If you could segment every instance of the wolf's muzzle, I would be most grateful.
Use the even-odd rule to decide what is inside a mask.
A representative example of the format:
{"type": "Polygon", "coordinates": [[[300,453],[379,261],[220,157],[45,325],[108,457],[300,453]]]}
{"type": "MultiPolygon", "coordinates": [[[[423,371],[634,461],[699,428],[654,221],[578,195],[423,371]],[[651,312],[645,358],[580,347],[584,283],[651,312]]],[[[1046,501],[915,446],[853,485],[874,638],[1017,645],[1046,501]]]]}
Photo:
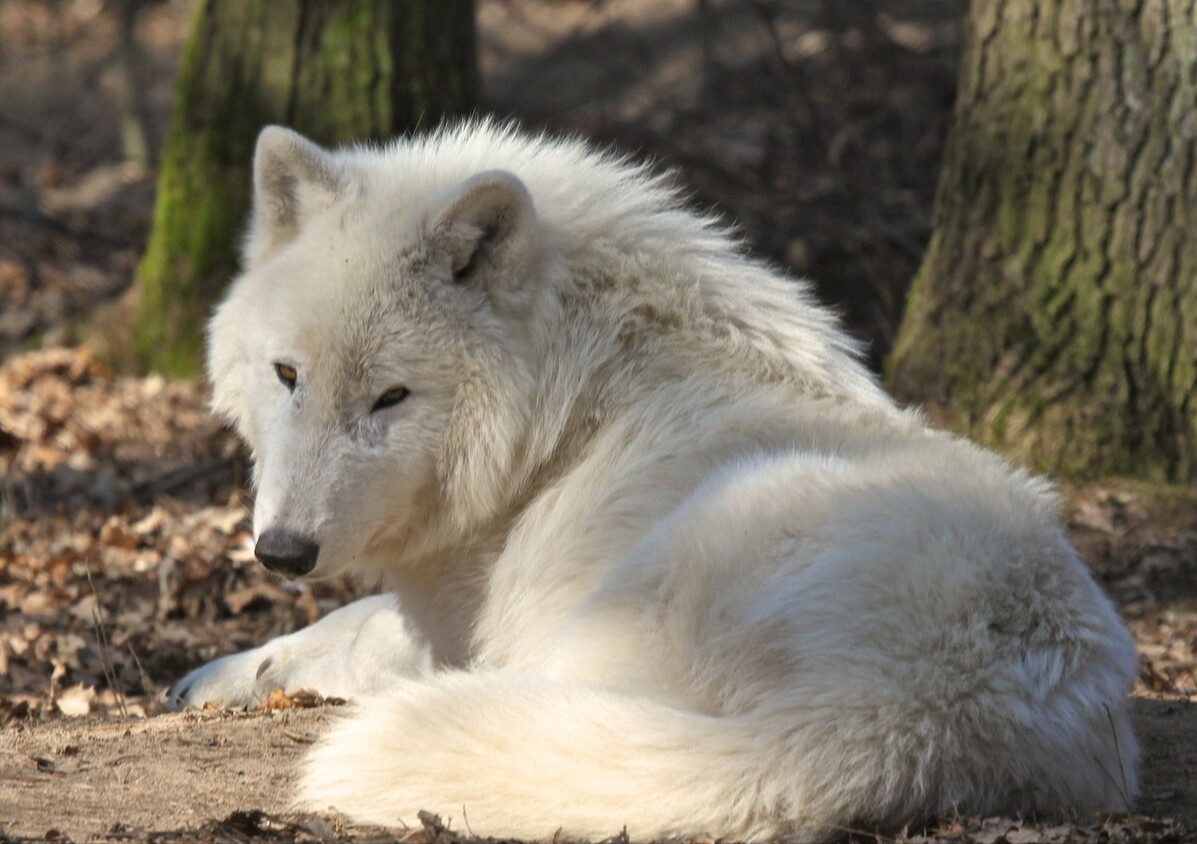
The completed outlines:
{"type": "Polygon", "coordinates": [[[255,555],[264,566],[270,570],[287,576],[296,577],[308,574],[315,568],[320,549],[316,542],[307,537],[284,530],[271,529],[262,533],[255,544],[255,555]]]}

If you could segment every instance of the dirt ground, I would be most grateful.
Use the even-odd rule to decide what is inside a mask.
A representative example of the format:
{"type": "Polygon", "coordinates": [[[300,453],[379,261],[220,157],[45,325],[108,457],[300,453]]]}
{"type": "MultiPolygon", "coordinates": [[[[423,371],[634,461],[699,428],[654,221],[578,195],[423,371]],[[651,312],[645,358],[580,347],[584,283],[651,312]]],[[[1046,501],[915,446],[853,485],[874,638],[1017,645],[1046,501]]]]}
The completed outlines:
{"type": "MultiPolygon", "coordinates": [[[[259,811],[272,819],[256,822],[260,833],[319,839],[326,832],[341,837],[411,836],[412,830],[374,830],[342,825],[339,819],[290,813],[289,807],[299,755],[341,711],[335,707],[250,713],[193,712],[130,720],[88,717],[8,730],[0,747],[0,819],[0,826],[10,838],[92,840],[186,838],[188,833],[204,838],[234,837],[235,828],[259,811]],[[212,819],[223,819],[229,828],[223,830],[212,819]]],[[[1141,809],[1158,816],[1197,823],[1197,704],[1181,701],[1137,700],[1135,721],[1148,758],[1141,809]]],[[[462,828],[461,818],[445,819],[450,828],[462,828]]],[[[1031,827],[1052,829],[1052,823],[1031,827]]],[[[1094,821],[1079,819],[1081,827],[1094,821]]]]}
{"type": "Polygon", "coordinates": [[[273,815],[286,813],[300,755],[336,710],[327,708],[262,713],[191,712],[139,719],[87,717],[9,729],[0,748],[0,819],[7,836],[44,839],[53,831],[78,841],[97,840],[119,829],[144,832],[196,830],[212,819],[225,818],[237,811],[259,810],[273,815]]]}
{"type": "MultiPolygon", "coordinates": [[[[115,16],[100,0],[6,0],[0,4],[0,539],[0,839],[133,841],[458,840],[462,823],[393,832],[347,828],[336,818],[290,815],[286,806],[298,755],[340,710],[329,707],[253,713],[162,714],[161,692],[191,667],[309,623],[362,591],[350,580],[306,586],[265,574],[252,558],[245,496],[246,454],[206,412],[203,384],[119,374],[80,343],[122,329],[108,311],[129,289],[152,209],[154,168],[128,162],[122,154],[113,93],[119,88],[115,16]]],[[[480,56],[488,109],[538,127],[581,133],[676,168],[698,201],[738,221],[754,251],[818,282],[877,361],[884,357],[926,238],[938,159],[951,106],[960,33],[957,0],[832,3],[801,0],[479,0],[480,56]]],[[[1135,816],[1044,820],[946,818],[935,830],[911,831],[895,841],[1197,841],[1197,491],[1112,481],[1063,488],[1066,527],[1133,632],[1142,658],[1135,711],[1145,752],[1144,787],[1135,816]]],[[[137,86],[151,144],[161,142],[188,2],[150,4],[139,18],[137,86]]]]}

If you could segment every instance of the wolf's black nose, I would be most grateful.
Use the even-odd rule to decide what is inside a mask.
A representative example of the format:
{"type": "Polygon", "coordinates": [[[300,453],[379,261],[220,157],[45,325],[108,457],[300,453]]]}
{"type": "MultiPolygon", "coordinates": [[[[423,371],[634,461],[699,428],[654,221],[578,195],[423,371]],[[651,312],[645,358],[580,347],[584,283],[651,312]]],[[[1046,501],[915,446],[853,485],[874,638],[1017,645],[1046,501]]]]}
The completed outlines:
{"type": "Polygon", "coordinates": [[[264,566],[272,571],[285,575],[295,577],[305,575],[314,569],[319,553],[319,545],[309,538],[285,530],[271,529],[260,534],[255,546],[255,555],[264,566]]]}

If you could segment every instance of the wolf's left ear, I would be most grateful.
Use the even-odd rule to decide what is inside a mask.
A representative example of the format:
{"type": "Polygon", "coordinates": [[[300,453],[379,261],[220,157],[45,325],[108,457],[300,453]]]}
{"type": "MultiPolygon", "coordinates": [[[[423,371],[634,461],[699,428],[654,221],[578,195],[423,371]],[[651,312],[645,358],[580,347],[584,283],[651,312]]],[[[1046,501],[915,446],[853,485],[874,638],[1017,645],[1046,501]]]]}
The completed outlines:
{"type": "Polygon", "coordinates": [[[266,126],[259,135],[254,154],[254,185],[252,225],[246,241],[245,256],[247,265],[252,266],[295,238],[307,220],[317,213],[328,208],[344,194],[347,188],[347,179],[331,154],[296,132],[279,126],[266,126]]]}
{"type": "Polygon", "coordinates": [[[435,243],[446,252],[454,281],[459,283],[476,282],[491,288],[511,283],[513,271],[519,276],[519,264],[529,251],[534,234],[536,217],[531,197],[523,183],[514,174],[499,170],[479,173],[455,188],[431,221],[430,231],[435,243]]]}

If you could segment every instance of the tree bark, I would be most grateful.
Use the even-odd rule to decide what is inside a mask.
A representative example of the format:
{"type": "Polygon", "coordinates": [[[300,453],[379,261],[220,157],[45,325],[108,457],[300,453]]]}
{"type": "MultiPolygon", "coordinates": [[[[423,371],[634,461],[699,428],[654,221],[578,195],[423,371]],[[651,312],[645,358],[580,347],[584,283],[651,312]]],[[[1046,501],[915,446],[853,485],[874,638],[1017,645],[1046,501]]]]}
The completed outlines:
{"type": "Polygon", "coordinates": [[[200,369],[205,319],[236,269],[239,242],[250,199],[252,150],[259,130],[270,122],[288,125],[323,143],[378,140],[421,126],[434,126],[444,115],[464,112],[475,103],[476,89],[473,0],[200,0],[194,13],[191,34],[183,56],[172,121],[165,141],[151,236],[138,271],[140,302],[133,338],[142,364],[170,374],[189,375],[200,369]]]}
{"type": "Polygon", "coordinates": [[[937,194],[933,236],[912,290],[890,365],[891,386],[901,398],[925,403],[932,416],[1039,468],[1069,476],[1119,474],[1152,479],[1192,479],[1197,473],[1197,428],[1192,401],[1197,375],[1197,0],[974,0],[970,8],[958,98],[937,194]]]}

